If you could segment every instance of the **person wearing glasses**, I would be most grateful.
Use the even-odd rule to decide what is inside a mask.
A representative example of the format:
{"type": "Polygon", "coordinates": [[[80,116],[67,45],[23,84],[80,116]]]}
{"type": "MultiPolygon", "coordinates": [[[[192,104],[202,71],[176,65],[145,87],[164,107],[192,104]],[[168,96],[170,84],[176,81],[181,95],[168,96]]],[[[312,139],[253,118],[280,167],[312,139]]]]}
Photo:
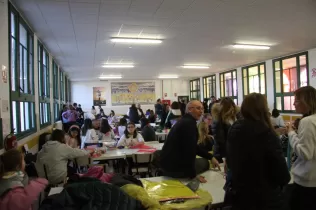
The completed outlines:
{"type": "MultiPolygon", "coordinates": [[[[186,107],[186,114],[174,125],[170,131],[162,149],[160,156],[160,162],[163,173],[163,175],[175,178],[193,178],[197,175],[209,169],[209,164],[208,160],[212,160],[212,165],[219,168],[218,162],[212,155],[198,147],[198,131],[196,123],[200,118],[204,111],[203,105],[199,101],[195,100],[189,102],[186,107]],[[203,158],[196,159],[196,154],[203,158]]],[[[198,177],[201,182],[206,182],[203,177],[198,177]]]]}
{"type": "Polygon", "coordinates": [[[125,129],[124,133],[121,137],[117,144],[117,147],[128,147],[135,146],[139,145],[144,144],[144,140],[141,134],[137,132],[135,124],[133,122],[129,122],[127,125],[127,129],[125,129]]]}

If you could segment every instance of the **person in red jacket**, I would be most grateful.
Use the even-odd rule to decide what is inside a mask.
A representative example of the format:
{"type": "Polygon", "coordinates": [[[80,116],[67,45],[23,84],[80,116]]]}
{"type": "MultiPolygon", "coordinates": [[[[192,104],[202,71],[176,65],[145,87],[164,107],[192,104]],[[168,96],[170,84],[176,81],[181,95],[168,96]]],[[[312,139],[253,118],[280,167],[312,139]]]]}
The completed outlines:
{"type": "Polygon", "coordinates": [[[38,199],[39,195],[46,187],[48,183],[47,179],[39,178],[29,181],[27,175],[23,173],[25,166],[24,157],[22,153],[15,149],[11,149],[0,156],[0,209],[11,210],[28,210],[32,209],[32,204],[38,199]]]}

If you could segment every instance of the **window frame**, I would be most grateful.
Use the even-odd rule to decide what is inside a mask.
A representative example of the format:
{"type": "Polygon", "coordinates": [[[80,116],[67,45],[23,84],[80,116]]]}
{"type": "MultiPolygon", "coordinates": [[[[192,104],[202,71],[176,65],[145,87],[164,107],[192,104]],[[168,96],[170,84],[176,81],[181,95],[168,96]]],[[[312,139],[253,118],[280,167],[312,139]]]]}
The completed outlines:
{"type": "Polygon", "coordinates": [[[65,99],[65,79],[64,72],[61,70],[59,70],[59,71],[60,87],[59,85],[60,89],[60,102],[63,104],[65,104],[66,100],[65,99]]]}
{"type": "Polygon", "coordinates": [[[39,110],[40,124],[40,128],[43,128],[48,126],[51,125],[51,112],[50,105],[51,107],[50,100],[50,63],[49,54],[44,45],[38,40],[38,49],[37,53],[38,63],[38,83],[39,105],[39,110]],[[44,52],[46,61],[44,64],[43,57],[44,59],[44,52]],[[47,111],[45,116],[43,112],[47,111]],[[44,91],[43,90],[47,91],[46,92],[46,96],[44,91]]]}
{"type": "Polygon", "coordinates": [[[190,100],[199,100],[200,102],[200,95],[201,97],[200,91],[201,87],[200,80],[199,78],[191,80],[190,81],[190,100]],[[198,83],[197,87],[199,88],[197,89],[193,89],[193,84],[196,80],[198,83]],[[197,93],[197,97],[199,98],[194,98],[192,97],[193,93],[197,93]]]}
{"type": "Polygon", "coordinates": [[[267,95],[267,87],[266,70],[266,62],[262,62],[253,65],[247,66],[241,68],[242,74],[242,87],[243,97],[247,96],[246,95],[244,89],[245,91],[244,75],[244,71],[246,68],[247,72],[247,77],[248,93],[247,95],[250,94],[249,79],[249,69],[254,67],[258,67],[259,84],[259,88],[261,95],[261,85],[262,87],[261,81],[261,77],[260,66],[263,65],[264,67],[264,74],[265,84],[264,82],[265,88],[265,94],[262,95],[267,95]]]}
{"type": "Polygon", "coordinates": [[[208,99],[212,96],[215,96],[216,99],[216,74],[212,74],[214,75],[211,75],[203,77],[203,99],[208,99]],[[211,78],[212,83],[210,84],[208,84],[208,78],[211,78]],[[211,89],[212,89],[211,93],[209,93],[207,92],[211,89]],[[213,90],[213,86],[215,84],[214,88],[213,90]]]}
{"type": "Polygon", "coordinates": [[[60,107],[59,109],[60,104],[59,99],[59,90],[60,88],[58,84],[59,72],[58,66],[55,60],[52,61],[53,73],[53,114],[54,122],[60,121],[59,120],[59,113],[60,107]]]}
{"type": "MultiPolygon", "coordinates": [[[[9,93],[10,108],[11,130],[15,132],[17,139],[19,140],[36,132],[37,128],[36,123],[35,100],[34,77],[34,63],[35,59],[34,50],[34,34],[21,15],[9,1],[8,8],[8,23],[9,65],[9,78],[10,95],[9,93]],[[27,79],[27,93],[24,92],[24,86],[20,88],[20,84],[19,77],[20,79],[21,62],[21,56],[23,57],[24,53],[20,49],[21,45],[27,52],[27,73],[27,77],[22,76],[27,79]],[[26,42],[27,48],[20,42],[20,24],[26,30],[26,34],[27,38],[26,42]],[[21,124],[28,124],[30,128],[23,131],[21,131],[21,124]],[[12,21],[11,14],[15,15],[14,16],[14,32],[12,32],[12,21]],[[15,49],[13,53],[14,53],[14,59],[12,53],[12,40],[14,40],[15,49]],[[24,121],[25,122],[21,123],[21,114],[25,115],[24,116],[24,121]],[[15,113],[13,110],[13,102],[15,105],[15,113]],[[12,65],[14,63],[15,68],[14,71],[12,65]],[[23,103],[23,107],[21,110],[21,103],[23,103]],[[12,33],[16,34],[13,37],[12,33]],[[12,72],[15,72],[13,77],[12,72]],[[28,110],[26,115],[25,110],[28,110]],[[14,123],[16,123],[16,128],[14,124],[14,123]],[[14,84],[11,82],[14,81],[14,84]]],[[[22,70],[24,75],[25,61],[26,60],[22,61],[24,65],[22,70]]]]}
{"type": "Polygon", "coordinates": [[[238,84],[237,80],[238,82],[237,73],[237,69],[233,69],[231,70],[219,73],[219,78],[220,92],[220,96],[221,98],[228,97],[233,98],[231,99],[236,100],[236,104],[238,104],[238,84]],[[233,78],[231,81],[232,93],[233,95],[231,96],[226,96],[225,85],[224,83],[223,87],[223,91],[222,88],[222,76],[224,77],[226,73],[231,73],[231,77],[233,78]],[[233,82],[234,78],[233,77],[233,72],[235,72],[236,78],[236,95],[234,95],[234,89],[233,82]],[[222,91],[225,94],[223,95],[222,96],[222,91]]]}
{"type": "MultiPolygon", "coordinates": [[[[304,51],[306,52],[303,52],[287,56],[278,58],[272,60],[273,74],[274,94],[274,108],[277,109],[277,102],[276,104],[277,97],[281,97],[281,110],[278,110],[283,113],[295,113],[295,110],[284,110],[284,97],[289,96],[294,96],[294,92],[288,92],[284,93],[283,80],[283,60],[291,59],[292,58],[296,58],[296,71],[298,66],[299,68],[300,66],[300,57],[302,56],[306,56],[306,68],[307,84],[308,87],[309,83],[309,56],[308,51],[304,51]],[[276,86],[276,75],[275,77],[276,70],[276,66],[274,65],[278,62],[280,62],[280,93],[277,93],[276,86]]],[[[300,71],[301,70],[297,71],[297,85],[299,89],[301,86],[300,79],[301,79],[300,75],[300,71]]]]}

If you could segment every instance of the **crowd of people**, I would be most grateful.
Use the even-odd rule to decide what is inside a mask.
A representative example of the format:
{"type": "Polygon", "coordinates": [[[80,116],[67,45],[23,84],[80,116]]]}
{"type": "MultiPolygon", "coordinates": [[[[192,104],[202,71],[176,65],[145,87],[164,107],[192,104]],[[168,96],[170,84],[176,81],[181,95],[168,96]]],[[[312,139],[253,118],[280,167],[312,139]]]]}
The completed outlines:
{"type": "Polygon", "coordinates": [[[149,124],[156,121],[161,128],[171,128],[163,147],[159,154],[159,162],[163,175],[175,178],[198,179],[201,183],[209,181],[199,175],[212,167],[224,171],[226,176],[225,193],[225,203],[232,205],[233,209],[259,209],[266,210],[283,209],[285,204],[289,204],[289,208],[295,210],[306,210],[313,209],[313,199],[316,195],[316,89],[310,86],[296,89],[294,105],[296,112],[302,115],[302,119],[286,124],[276,108],[270,113],[265,95],[257,93],[252,93],[244,97],[241,107],[237,106],[232,99],[227,97],[217,100],[213,96],[209,104],[195,100],[191,101],[186,104],[182,102],[174,102],[170,105],[164,104],[158,99],[154,110],[148,110],[144,113],[140,105],[132,105],[125,116],[117,117],[112,109],[109,115],[105,115],[101,106],[98,114],[93,106],[90,115],[85,115],[80,105],[75,104],[63,107],[61,118],[64,124],[64,130],[54,130],[50,138],[38,153],[35,165],[39,178],[30,181],[24,171],[25,166],[24,156],[20,151],[13,149],[6,152],[0,157],[0,209],[28,209],[22,206],[30,206],[34,200],[47,184],[62,184],[70,174],[76,173],[69,160],[89,155],[84,148],[90,145],[100,144],[120,148],[142,145],[146,141],[155,141],[155,129],[149,124]],[[288,187],[291,176],[281,146],[280,134],[286,135],[294,157],[292,168],[292,173],[294,184],[288,187]],[[14,197],[20,202],[12,202],[14,197]],[[139,131],[136,124],[141,124],[139,131]],[[290,197],[285,199],[286,192],[290,197]]]}

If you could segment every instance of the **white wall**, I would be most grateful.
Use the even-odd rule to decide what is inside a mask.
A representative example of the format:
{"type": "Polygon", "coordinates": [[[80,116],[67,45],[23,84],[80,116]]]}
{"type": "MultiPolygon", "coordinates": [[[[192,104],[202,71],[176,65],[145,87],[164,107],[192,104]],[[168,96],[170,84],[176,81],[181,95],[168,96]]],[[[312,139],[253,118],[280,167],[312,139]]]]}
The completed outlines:
{"type": "MultiPolygon", "coordinates": [[[[118,82],[116,81],[94,81],[84,82],[71,82],[72,102],[75,102],[81,105],[84,111],[90,111],[91,107],[93,104],[93,87],[105,87],[105,97],[108,105],[102,107],[107,115],[110,111],[110,110],[114,110],[117,114],[125,114],[130,106],[131,105],[116,106],[112,106],[111,97],[111,82],[118,82]]],[[[177,101],[177,96],[184,95],[189,95],[189,81],[185,80],[147,80],[147,82],[155,82],[155,87],[156,99],[160,98],[169,100],[173,101],[177,101]],[[163,97],[166,93],[168,97],[163,97]],[[175,98],[175,94],[177,95],[175,98]]],[[[149,105],[142,105],[143,110],[150,109],[154,109],[154,104],[149,105]]],[[[146,80],[138,81],[129,81],[127,80],[123,82],[146,82],[146,80]]]]}

